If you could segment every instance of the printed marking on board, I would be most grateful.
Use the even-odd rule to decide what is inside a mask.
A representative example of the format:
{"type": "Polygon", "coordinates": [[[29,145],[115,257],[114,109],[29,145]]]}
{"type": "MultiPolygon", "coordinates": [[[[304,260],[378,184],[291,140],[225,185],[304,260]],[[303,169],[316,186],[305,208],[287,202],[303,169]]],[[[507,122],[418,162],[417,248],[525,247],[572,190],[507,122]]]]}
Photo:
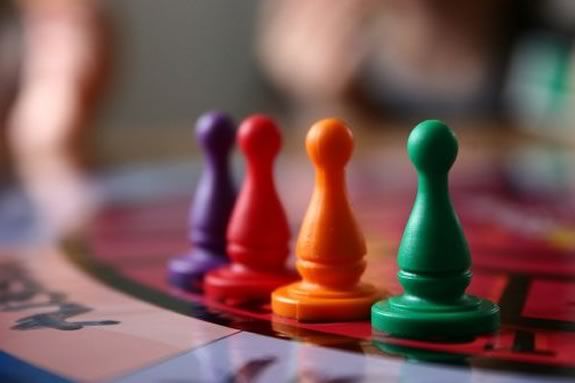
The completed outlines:
{"type": "Polygon", "coordinates": [[[498,337],[491,341],[487,342],[484,346],[485,351],[507,352],[521,354],[527,354],[552,357],[556,355],[555,351],[539,348],[537,344],[537,334],[531,331],[520,329],[502,332],[498,337]]]}
{"type": "Polygon", "coordinates": [[[86,326],[114,325],[121,322],[112,320],[68,322],[69,318],[92,311],[92,308],[82,304],[68,301],[66,294],[48,289],[35,280],[23,266],[15,262],[0,263],[0,312],[14,312],[39,308],[54,307],[55,311],[30,315],[16,320],[16,324],[12,326],[12,330],[26,330],[48,328],[65,331],[81,329],[86,326]]]}

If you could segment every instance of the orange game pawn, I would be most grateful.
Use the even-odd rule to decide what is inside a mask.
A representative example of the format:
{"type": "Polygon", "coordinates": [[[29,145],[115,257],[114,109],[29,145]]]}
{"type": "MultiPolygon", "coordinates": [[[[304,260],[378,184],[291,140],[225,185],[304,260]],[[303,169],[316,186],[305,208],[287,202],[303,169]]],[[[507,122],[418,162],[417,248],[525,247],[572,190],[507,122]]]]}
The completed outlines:
{"type": "Polygon", "coordinates": [[[272,310],[276,315],[304,321],[340,321],[364,319],[369,318],[371,305],[380,296],[374,287],[359,281],[366,267],[364,256],[366,252],[365,241],[353,215],[347,196],[345,181],[345,167],[351,156],[353,148],[353,140],[351,132],[341,121],[334,119],[327,119],[317,122],[310,130],[306,139],[306,150],[316,169],[315,188],[299,236],[296,247],[297,262],[296,266],[303,280],[279,288],[272,293],[272,310]]]}
{"type": "Polygon", "coordinates": [[[273,162],[281,147],[281,137],[279,129],[272,119],[262,115],[255,115],[246,119],[239,127],[237,137],[239,147],[246,157],[247,167],[246,177],[232,213],[227,230],[227,253],[232,263],[207,273],[204,282],[204,292],[209,298],[225,302],[229,304],[268,303],[272,292],[275,288],[295,280],[295,274],[287,269],[285,264],[289,253],[288,243],[290,238],[290,232],[288,222],[274,184],[273,175],[273,162]]]}

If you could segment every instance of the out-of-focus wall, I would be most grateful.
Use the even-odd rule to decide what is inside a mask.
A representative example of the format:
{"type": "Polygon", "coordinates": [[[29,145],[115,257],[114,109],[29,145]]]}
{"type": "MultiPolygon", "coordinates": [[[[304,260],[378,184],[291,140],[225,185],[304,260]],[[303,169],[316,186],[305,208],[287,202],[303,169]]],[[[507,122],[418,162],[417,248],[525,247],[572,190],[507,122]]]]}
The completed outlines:
{"type": "Polygon", "coordinates": [[[226,0],[106,0],[115,30],[115,67],[112,83],[97,124],[97,154],[101,162],[107,163],[132,157],[168,157],[190,150],[194,147],[191,131],[194,121],[200,113],[212,109],[220,109],[238,117],[257,111],[265,111],[272,107],[257,70],[253,46],[253,37],[257,6],[257,0],[230,1],[226,0]]]}

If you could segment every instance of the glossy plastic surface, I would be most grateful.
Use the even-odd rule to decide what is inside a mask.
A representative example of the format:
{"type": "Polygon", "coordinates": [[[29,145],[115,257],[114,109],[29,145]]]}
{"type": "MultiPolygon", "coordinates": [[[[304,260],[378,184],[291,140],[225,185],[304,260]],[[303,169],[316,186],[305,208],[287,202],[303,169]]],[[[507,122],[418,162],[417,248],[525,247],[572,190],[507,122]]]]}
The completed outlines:
{"type": "Polygon", "coordinates": [[[316,169],[315,188],[299,234],[296,250],[297,260],[296,266],[303,280],[279,289],[272,294],[272,310],[277,315],[304,321],[337,321],[369,318],[369,308],[378,295],[377,291],[371,285],[359,283],[366,266],[364,258],[366,251],[364,238],[357,224],[348,200],[345,182],[345,167],[351,156],[353,148],[353,140],[351,132],[341,121],[334,119],[325,119],[313,125],[306,138],[306,149],[316,169]]]}
{"type": "Polygon", "coordinates": [[[191,249],[188,254],[172,258],[168,265],[168,278],[172,284],[187,290],[195,290],[201,288],[202,278],[206,272],[227,263],[226,250],[226,231],[236,196],[235,188],[230,174],[229,159],[235,140],[235,126],[232,120],[224,113],[212,112],[201,116],[196,125],[196,139],[203,152],[204,157],[202,174],[198,182],[189,213],[189,237],[191,244],[191,249]]]}
{"type": "Polygon", "coordinates": [[[204,291],[209,298],[236,304],[260,301],[268,301],[272,290],[279,286],[295,279],[294,273],[287,270],[285,264],[289,252],[288,243],[291,236],[286,216],[275,186],[273,176],[273,163],[281,147],[281,135],[279,129],[273,120],[263,115],[255,115],[246,119],[239,128],[237,138],[239,146],[246,159],[247,165],[247,173],[231,217],[227,232],[227,253],[231,261],[231,265],[214,270],[207,275],[204,282],[204,291]]]}
{"type": "Polygon", "coordinates": [[[494,303],[477,297],[466,295],[465,291],[471,279],[471,260],[467,242],[451,203],[448,188],[448,172],[456,158],[458,147],[456,138],[450,129],[440,121],[430,120],[418,124],[409,136],[407,146],[408,154],[418,173],[418,190],[415,202],[401,241],[398,256],[398,278],[404,289],[404,294],[376,303],[372,309],[372,326],[377,330],[398,336],[413,338],[455,338],[468,337],[496,331],[499,325],[499,308],[494,303]]]}

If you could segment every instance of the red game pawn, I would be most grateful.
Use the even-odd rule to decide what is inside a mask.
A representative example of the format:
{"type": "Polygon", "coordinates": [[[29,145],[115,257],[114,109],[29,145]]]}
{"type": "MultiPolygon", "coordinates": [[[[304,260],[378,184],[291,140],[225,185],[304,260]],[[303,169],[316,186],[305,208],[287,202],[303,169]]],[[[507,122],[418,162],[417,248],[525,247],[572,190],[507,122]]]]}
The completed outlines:
{"type": "Polygon", "coordinates": [[[204,282],[204,292],[209,298],[233,304],[240,304],[250,302],[267,302],[274,289],[295,279],[295,275],[287,270],[285,264],[289,251],[288,245],[290,232],[286,216],[275,187],[273,177],[273,162],[281,147],[281,135],[277,126],[268,116],[256,115],[248,118],[240,126],[237,137],[239,146],[247,161],[247,173],[229,223],[227,233],[227,252],[232,264],[214,270],[206,275],[204,282]]]}

